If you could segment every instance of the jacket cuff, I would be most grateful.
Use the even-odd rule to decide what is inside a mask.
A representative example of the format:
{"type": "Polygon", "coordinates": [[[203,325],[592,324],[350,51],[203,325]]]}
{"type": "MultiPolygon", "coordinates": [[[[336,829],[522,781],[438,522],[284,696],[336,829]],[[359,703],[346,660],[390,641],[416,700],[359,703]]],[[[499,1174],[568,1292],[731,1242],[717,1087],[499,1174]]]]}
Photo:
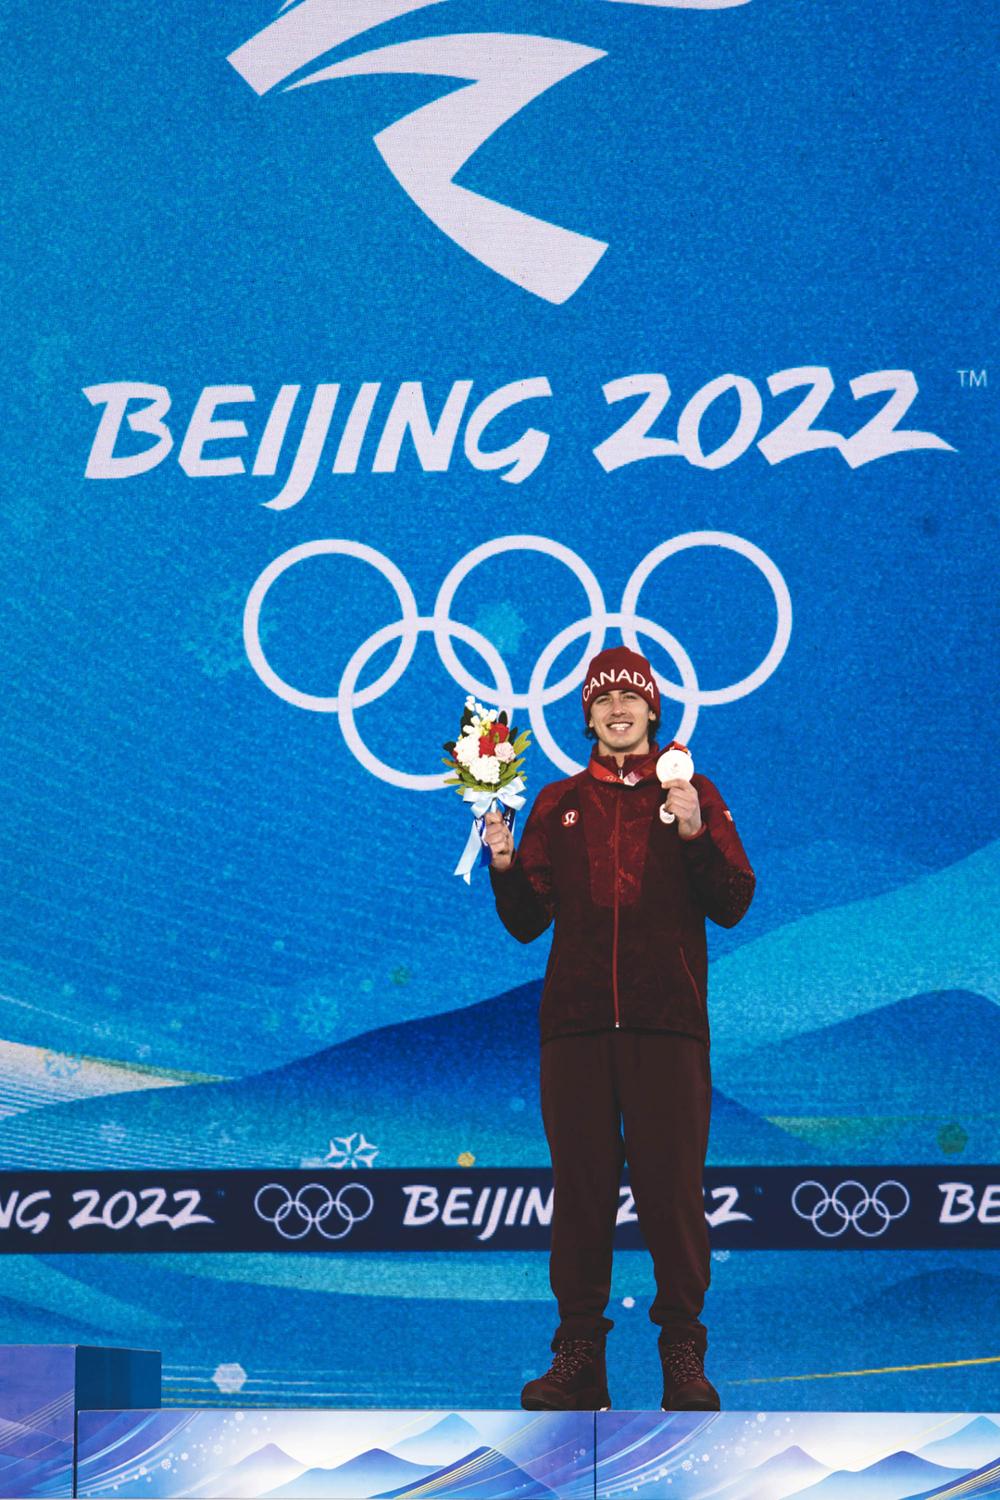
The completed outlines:
{"type": "Polygon", "coordinates": [[[707,823],[703,823],[698,834],[688,838],[678,835],[680,846],[684,852],[682,857],[693,867],[705,869],[711,865],[720,857],[721,853],[709,832],[707,823]]]}
{"type": "Polygon", "coordinates": [[[511,873],[519,863],[516,847],[513,852],[510,865],[504,870],[497,870],[492,861],[488,867],[488,872],[491,878],[497,878],[502,879],[511,873]]]}
{"type": "Polygon", "coordinates": [[[509,867],[503,871],[497,870],[492,864],[487,868],[494,894],[503,897],[505,901],[523,899],[526,891],[533,898],[534,891],[523,865],[515,848],[512,861],[509,867]]]}

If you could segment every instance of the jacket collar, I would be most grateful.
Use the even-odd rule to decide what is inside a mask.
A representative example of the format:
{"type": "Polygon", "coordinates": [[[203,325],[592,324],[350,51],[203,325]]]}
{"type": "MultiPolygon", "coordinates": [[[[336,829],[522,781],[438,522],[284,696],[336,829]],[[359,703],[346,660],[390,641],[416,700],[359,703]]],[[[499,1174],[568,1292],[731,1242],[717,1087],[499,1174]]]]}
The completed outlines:
{"type": "Polygon", "coordinates": [[[646,754],[627,755],[619,769],[614,756],[601,756],[598,752],[598,747],[594,745],[587,767],[589,774],[598,780],[633,786],[643,781],[654,779],[656,762],[660,752],[658,746],[654,741],[646,754]]]}

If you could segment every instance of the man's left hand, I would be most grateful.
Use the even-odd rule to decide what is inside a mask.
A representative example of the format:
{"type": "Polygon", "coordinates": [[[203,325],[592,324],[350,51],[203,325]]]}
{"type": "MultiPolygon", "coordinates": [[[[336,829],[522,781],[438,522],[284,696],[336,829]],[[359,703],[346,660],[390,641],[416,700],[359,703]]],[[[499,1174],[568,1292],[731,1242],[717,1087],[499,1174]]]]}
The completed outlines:
{"type": "Polygon", "coordinates": [[[673,813],[677,819],[678,831],[682,837],[690,838],[696,835],[702,827],[700,804],[697,791],[693,784],[683,779],[673,779],[663,783],[663,788],[666,793],[665,805],[668,811],[673,813]]]}

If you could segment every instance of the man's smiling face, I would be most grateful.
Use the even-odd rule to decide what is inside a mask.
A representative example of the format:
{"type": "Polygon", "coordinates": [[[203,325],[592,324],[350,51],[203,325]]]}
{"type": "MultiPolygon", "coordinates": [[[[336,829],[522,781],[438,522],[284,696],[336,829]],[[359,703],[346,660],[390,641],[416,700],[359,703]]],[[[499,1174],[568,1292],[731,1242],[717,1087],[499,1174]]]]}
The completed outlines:
{"type": "Polygon", "coordinates": [[[652,712],[646,698],[632,690],[616,690],[601,694],[593,700],[590,709],[589,724],[596,734],[600,754],[613,755],[620,761],[627,754],[645,753],[649,748],[649,731],[652,712]]]}

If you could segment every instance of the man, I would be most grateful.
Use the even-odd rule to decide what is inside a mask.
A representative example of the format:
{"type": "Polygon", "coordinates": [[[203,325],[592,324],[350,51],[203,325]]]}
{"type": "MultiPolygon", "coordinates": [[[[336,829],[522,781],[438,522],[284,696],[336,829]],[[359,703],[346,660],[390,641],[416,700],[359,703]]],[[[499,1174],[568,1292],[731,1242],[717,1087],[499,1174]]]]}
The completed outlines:
{"type": "Polygon", "coordinates": [[[510,933],[528,943],[556,922],[541,1002],[541,1103],[555,1180],[549,1277],[561,1317],[551,1345],[556,1356],[548,1372],[524,1386],[521,1405],[528,1409],[607,1409],[610,1405],[605,1366],[613,1240],[622,1168],[626,1159],[641,1231],[652,1255],[657,1291],[649,1316],[660,1327],[659,1348],[664,1378],[663,1409],[719,1409],[719,1395],[703,1373],[707,1333],[699,1318],[711,1273],[702,1184],[711,1102],[705,917],[729,928],[741,919],[752,900],[755,881],[731,816],[714,784],[702,775],[666,783],[666,798],[655,777],[660,694],[647,659],[623,646],[598,653],[588,668],[582,693],[587,734],[596,741],[585,771],[539,790],[517,849],[499,813],[488,815],[485,836],[492,852],[491,879],[498,913],[510,933]],[[674,821],[660,818],[664,802],[674,821]]]}

